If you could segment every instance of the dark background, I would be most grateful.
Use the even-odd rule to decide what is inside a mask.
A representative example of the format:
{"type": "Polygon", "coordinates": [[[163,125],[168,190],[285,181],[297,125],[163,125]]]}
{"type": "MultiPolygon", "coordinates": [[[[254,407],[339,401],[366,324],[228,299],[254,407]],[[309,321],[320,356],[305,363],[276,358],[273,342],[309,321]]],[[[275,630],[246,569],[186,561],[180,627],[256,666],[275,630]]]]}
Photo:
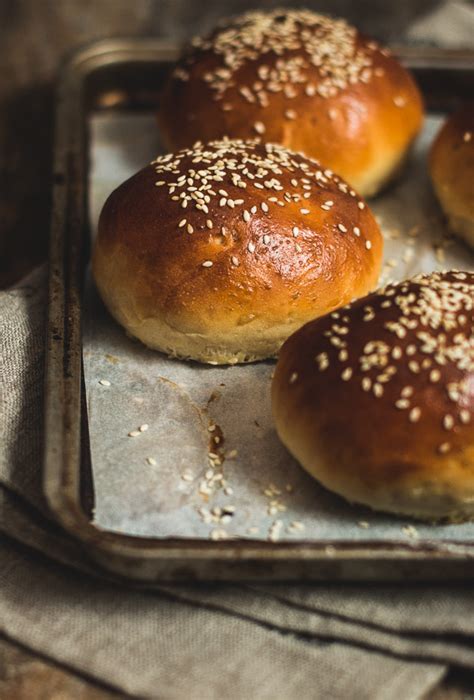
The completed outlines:
{"type": "MultiPolygon", "coordinates": [[[[405,31],[414,19],[436,7],[438,0],[246,0],[0,0],[0,288],[9,285],[46,258],[50,208],[51,162],[53,136],[54,82],[58,69],[75,48],[95,39],[114,36],[156,36],[181,41],[212,26],[217,18],[256,7],[265,8],[284,6],[307,7],[315,10],[346,17],[364,31],[384,41],[401,43],[405,31]]],[[[104,700],[123,696],[78,677],[0,636],[0,699],[5,700],[104,700]]],[[[472,687],[471,680],[457,671],[437,690],[430,694],[430,700],[463,700],[463,687],[472,687]]]]}

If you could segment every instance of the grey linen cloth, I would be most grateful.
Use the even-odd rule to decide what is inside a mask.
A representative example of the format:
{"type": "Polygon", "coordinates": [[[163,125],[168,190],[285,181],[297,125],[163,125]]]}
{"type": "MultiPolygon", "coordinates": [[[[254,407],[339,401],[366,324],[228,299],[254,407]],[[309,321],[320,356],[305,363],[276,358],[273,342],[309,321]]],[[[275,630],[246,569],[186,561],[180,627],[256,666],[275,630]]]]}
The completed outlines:
{"type": "Polygon", "coordinates": [[[40,479],[45,288],[45,273],[41,270],[19,287],[0,294],[1,422],[0,459],[0,527],[6,538],[0,544],[0,629],[11,638],[70,667],[130,693],[145,697],[170,698],[292,698],[377,699],[419,698],[440,681],[450,663],[474,669],[474,595],[470,587],[403,586],[325,585],[277,585],[161,586],[156,590],[132,590],[107,579],[66,534],[50,520],[41,495],[40,479]]]}

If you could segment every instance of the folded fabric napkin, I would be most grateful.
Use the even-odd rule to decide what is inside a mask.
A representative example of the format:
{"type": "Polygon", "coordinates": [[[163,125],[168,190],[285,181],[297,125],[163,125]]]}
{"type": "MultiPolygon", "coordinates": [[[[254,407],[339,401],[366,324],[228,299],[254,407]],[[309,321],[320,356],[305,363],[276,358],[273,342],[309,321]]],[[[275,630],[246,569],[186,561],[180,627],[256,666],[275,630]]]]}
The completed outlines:
{"type": "Polygon", "coordinates": [[[0,462],[0,527],[6,537],[0,545],[0,629],[10,637],[66,665],[130,693],[147,697],[180,698],[334,698],[407,699],[421,697],[442,678],[448,665],[455,664],[474,669],[474,593],[471,586],[373,585],[244,585],[184,586],[162,585],[156,590],[131,590],[108,579],[88,559],[75,542],[51,521],[40,491],[41,440],[45,310],[45,272],[41,269],[18,287],[0,294],[1,420],[0,462]]]}

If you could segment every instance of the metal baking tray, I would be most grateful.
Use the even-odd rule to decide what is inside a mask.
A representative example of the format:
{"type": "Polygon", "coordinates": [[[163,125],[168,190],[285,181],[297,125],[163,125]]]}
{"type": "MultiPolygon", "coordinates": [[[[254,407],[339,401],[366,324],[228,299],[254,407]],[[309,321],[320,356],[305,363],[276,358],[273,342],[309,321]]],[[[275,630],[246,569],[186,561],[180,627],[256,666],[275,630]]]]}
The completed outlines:
{"type": "MultiPolygon", "coordinates": [[[[410,542],[369,540],[358,542],[348,540],[271,542],[256,540],[209,541],[201,539],[140,537],[103,530],[92,523],[94,484],[89,445],[81,341],[84,281],[89,252],[87,185],[89,166],[88,118],[99,110],[130,109],[150,110],[157,106],[160,85],[170,63],[179,53],[176,45],[152,39],[122,39],[101,41],[79,51],[63,70],[58,87],[49,278],[49,307],[45,385],[45,430],[43,486],[51,512],[60,524],[79,541],[98,565],[123,578],[150,583],[154,581],[321,580],[427,580],[474,578],[474,542],[454,540],[410,542]]],[[[393,50],[413,72],[423,92],[428,110],[450,111],[474,93],[474,52],[397,47],[393,50]]]]}

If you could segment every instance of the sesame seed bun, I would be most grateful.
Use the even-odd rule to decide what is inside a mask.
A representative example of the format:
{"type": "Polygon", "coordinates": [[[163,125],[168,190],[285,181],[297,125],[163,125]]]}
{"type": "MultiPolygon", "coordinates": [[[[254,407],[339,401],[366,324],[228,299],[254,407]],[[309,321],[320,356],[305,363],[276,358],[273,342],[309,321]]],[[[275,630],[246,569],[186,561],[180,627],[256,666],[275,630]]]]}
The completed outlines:
{"type": "Polygon", "coordinates": [[[447,218],[450,229],[474,248],[474,191],[473,187],[474,177],[474,103],[464,107],[450,117],[441,128],[431,148],[429,166],[433,187],[447,218]]]}
{"type": "Polygon", "coordinates": [[[474,273],[453,271],[420,276],[409,281],[389,286],[331,314],[307,324],[291,337],[282,347],[272,386],[272,402],[275,421],[280,438],[305,469],[325,486],[350,501],[366,505],[374,509],[431,520],[447,519],[454,521],[474,518],[474,273]]]}
{"type": "Polygon", "coordinates": [[[368,207],[345,182],[315,161],[276,145],[224,140],[161,156],[118,188],[108,199],[102,211],[93,256],[93,275],[103,299],[114,317],[133,335],[149,346],[174,356],[218,364],[253,361],[274,356],[286,338],[309,319],[322,315],[375,287],[381,265],[382,235],[368,207]]]}
{"type": "Polygon", "coordinates": [[[229,20],[220,26],[207,38],[194,40],[174,69],[164,90],[158,119],[166,146],[171,150],[188,146],[198,139],[209,140],[225,136],[247,139],[257,136],[317,158],[343,177],[363,196],[374,196],[399,169],[412,142],[422,125],[422,100],[418,89],[410,75],[388,51],[360,34],[343,20],[330,18],[307,10],[276,10],[267,12],[253,11],[229,20]]]}

